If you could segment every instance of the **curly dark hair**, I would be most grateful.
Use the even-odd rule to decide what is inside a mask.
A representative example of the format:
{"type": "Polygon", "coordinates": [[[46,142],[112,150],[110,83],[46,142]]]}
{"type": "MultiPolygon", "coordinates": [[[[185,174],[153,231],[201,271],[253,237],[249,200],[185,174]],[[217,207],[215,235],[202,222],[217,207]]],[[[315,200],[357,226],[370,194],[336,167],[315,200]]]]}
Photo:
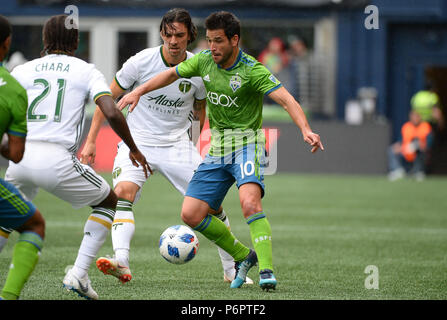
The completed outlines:
{"type": "Polygon", "coordinates": [[[223,29],[228,39],[230,39],[237,34],[240,39],[240,32],[241,28],[239,19],[233,14],[229,12],[225,11],[218,11],[220,12],[215,12],[208,16],[205,21],[205,26],[207,30],[212,30],[223,29]]]}
{"type": "Polygon", "coordinates": [[[0,15],[0,44],[4,42],[11,34],[12,32],[12,28],[10,23],[7,18],[2,15],[0,15]]]}
{"type": "Polygon", "coordinates": [[[53,16],[46,21],[44,25],[42,33],[43,41],[43,49],[41,53],[42,56],[47,54],[56,53],[61,53],[70,55],[74,54],[74,53],[78,46],[79,38],[79,32],[77,27],[71,28],[67,28],[65,24],[66,20],[69,16],[64,14],[53,16]]]}

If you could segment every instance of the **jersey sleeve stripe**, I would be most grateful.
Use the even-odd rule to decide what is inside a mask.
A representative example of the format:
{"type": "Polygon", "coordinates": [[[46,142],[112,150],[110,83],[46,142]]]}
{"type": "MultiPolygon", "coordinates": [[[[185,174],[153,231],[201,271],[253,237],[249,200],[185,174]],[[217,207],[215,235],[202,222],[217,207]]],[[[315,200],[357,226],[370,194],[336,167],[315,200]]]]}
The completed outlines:
{"type": "Polygon", "coordinates": [[[117,84],[121,89],[126,90],[129,88],[125,88],[121,85],[116,76],[115,75],[114,79],[117,84]]]}
{"type": "Polygon", "coordinates": [[[177,75],[181,78],[183,78],[180,73],[178,68],[179,66],[178,64],[175,68],[177,75]]]}
{"type": "Polygon", "coordinates": [[[99,92],[99,93],[95,95],[93,99],[96,104],[96,100],[101,97],[107,95],[111,96],[112,95],[111,92],[99,92]]]}
{"type": "Polygon", "coordinates": [[[22,137],[26,137],[27,134],[26,133],[15,131],[10,129],[6,132],[9,134],[16,136],[22,137]]]}
{"type": "Polygon", "coordinates": [[[281,86],[282,88],[282,84],[279,84],[273,88],[269,90],[265,93],[267,95],[276,90],[280,88],[281,86]]]}

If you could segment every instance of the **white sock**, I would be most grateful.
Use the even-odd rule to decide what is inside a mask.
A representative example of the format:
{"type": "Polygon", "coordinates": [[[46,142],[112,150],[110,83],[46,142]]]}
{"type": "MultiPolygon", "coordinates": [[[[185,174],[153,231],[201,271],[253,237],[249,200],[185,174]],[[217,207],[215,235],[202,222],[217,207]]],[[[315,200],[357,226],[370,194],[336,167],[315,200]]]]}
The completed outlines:
{"type": "Polygon", "coordinates": [[[134,215],[132,209],[132,202],[125,200],[119,199],[117,205],[115,217],[112,227],[112,240],[113,248],[115,253],[115,257],[118,261],[119,264],[124,266],[129,267],[129,263],[130,245],[132,239],[135,231],[135,222],[134,215]]]}
{"type": "Polygon", "coordinates": [[[114,211],[111,209],[96,207],[92,212],[87,221],[84,227],[84,235],[74,266],[72,270],[77,277],[82,278],[88,274],[88,270],[91,264],[96,257],[97,253],[104,243],[109,233],[112,223],[114,215],[114,211]]]}
{"type": "MultiPolygon", "coordinates": [[[[224,271],[228,276],[232,276],[234,278],[235,269],[234,268],[234,261],[233,257],[224,250],[222,248],[218,247],[218,252],[221,259],[222,264],[224,271]]],[[[222,212],[218,214],[214,215],[218,218],[222,221],[223,221],[229,230],[231,229],[229,219],[226,215],[225,211],[223,209],[222,212]]]]}
{"type": "Polygon", "coordinates": [[[12,229],[8,229],[1,227],[0,228],[0,253],[6,245],[10,234],[12,231],[12,229]]]}

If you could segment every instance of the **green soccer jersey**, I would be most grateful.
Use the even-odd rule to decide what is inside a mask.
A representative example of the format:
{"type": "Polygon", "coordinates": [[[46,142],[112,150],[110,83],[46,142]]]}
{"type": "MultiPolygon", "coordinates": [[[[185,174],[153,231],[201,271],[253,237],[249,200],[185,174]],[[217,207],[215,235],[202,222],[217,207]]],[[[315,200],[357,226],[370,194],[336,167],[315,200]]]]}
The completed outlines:
{"type": "Polygon", "coordinates": [[[240,50],[236,61],[230,68],[224,69],[215,63],[209,50],[205,50],[175,67],[179,77],[188,78],[199,75],[202,79],[207,90],[207,101],[209,122],[212,135],[209,154],[215,156],[223,156],[249,143],[265,143],[265,138],[262,129],[262,118],[263,96],[281,87],[281,83],[274,77],[268,69],[254,58],[240,50]]]}
{"type": "Polygon", "coordinates": [[[26,113],[28,104],[27,94],[25,90],[9,73],[0,63],[0,138],[6,133],[22,137],[25,137],[27,133],[26,113]]]}

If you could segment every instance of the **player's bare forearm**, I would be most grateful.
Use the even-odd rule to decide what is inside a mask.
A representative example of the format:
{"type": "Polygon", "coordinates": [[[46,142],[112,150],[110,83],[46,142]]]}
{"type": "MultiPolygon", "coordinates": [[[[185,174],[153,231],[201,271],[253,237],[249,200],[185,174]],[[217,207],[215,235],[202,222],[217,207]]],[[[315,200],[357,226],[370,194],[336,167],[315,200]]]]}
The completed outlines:
{"type": "Polygon", "coordinates": [[[120,110],[116,106],[111,96],[106,95],[97,99],[96,102],[99,107],[104,115],[107,119],[111,127],[115,132],[123,141],[129,148],[131,152],[137,151],[138,149],[136,146],[132,137],[128,126],[126,120],[120,110]]]}
{"type": "MultiPolygon", "coordinates": [[[[90,127],[90,129],[87,137],[86,140],[87,143],[95,143],[99,132],[102,125],[106,119],[106,118],[100,108],[97,106],[94,113],[90,127]]],[[[124,91],[116,82],[114,79],[110,86],[110,89],[112,94],[112,98],[115,99],[123,93],[124,91]]]]}
{"type": "Polygon", "coordinates": [[[141,96],[148,92],[164,87],[170,84],[179,78],[176,72],[175,67],[173,67],[160,73],[156,76],[150,79],[141,85],[136,88],[131,92],[125,95],[121,99],[117,104],[120,110],[124,109],[125,107],[129,105],[129,112],[132,112],[137,105],[141,96]]]}
{"type": "Polygon", "coordinates": [[[7,138],[6,138],[1,141],[0,150],[1,155],[7,159],[13,161],[14,163],[18,163],[22,160],[25,148],[25,138],[7,134],[7,138]]]}
{"type": "Polygon", "coordinates": [[[307,131],[311,131],[311,130],[304,112],[299,104],[287,90],[283,87],[282,87],[272,92],[269,96],[273,99],[273,100],[279,104],[287,111],[294,122],[301,130],[303,132],[307,131]]]}
{"type": "Polygon", "coordinates": [[[88,135],[86,139],[86,142],[91,143],[95,143],[96,139],[101,127],[104,122],[106,118],[99,107],[97,106],[93,115],[88,135]]]}
{"type": "Polygon", "coordinates": [[[199,121],[200,123],[200,133],[202,130],[205,122],[206,114],[206,99],[202,100],[195,100],[193,106],[193,114],[194,120],[199,121]]]}
{"type": "Polygon", "coordinates": [[[156,76],[152,78],[136,88],[134,91],[141,96],[142,95],[146,93],[166,86],[177,80],[179,77],[177,74],[175,67],[173,67],[160,73],[156,76]]]}
{"type": "Polygon", "coordinates": [[[319,149],[324,150],[324,148],[321,142],[320,137],[318,134],[312,132],[306,116],[304,112],[299,104],[289,92],[283,87],[282,87],[269,94],[269,97],[282,106],[287,111],[294,122],[300,129],[302,133],[305,142],[306,142],[312,146],[311,152],[313,153],[319,149]]]}

